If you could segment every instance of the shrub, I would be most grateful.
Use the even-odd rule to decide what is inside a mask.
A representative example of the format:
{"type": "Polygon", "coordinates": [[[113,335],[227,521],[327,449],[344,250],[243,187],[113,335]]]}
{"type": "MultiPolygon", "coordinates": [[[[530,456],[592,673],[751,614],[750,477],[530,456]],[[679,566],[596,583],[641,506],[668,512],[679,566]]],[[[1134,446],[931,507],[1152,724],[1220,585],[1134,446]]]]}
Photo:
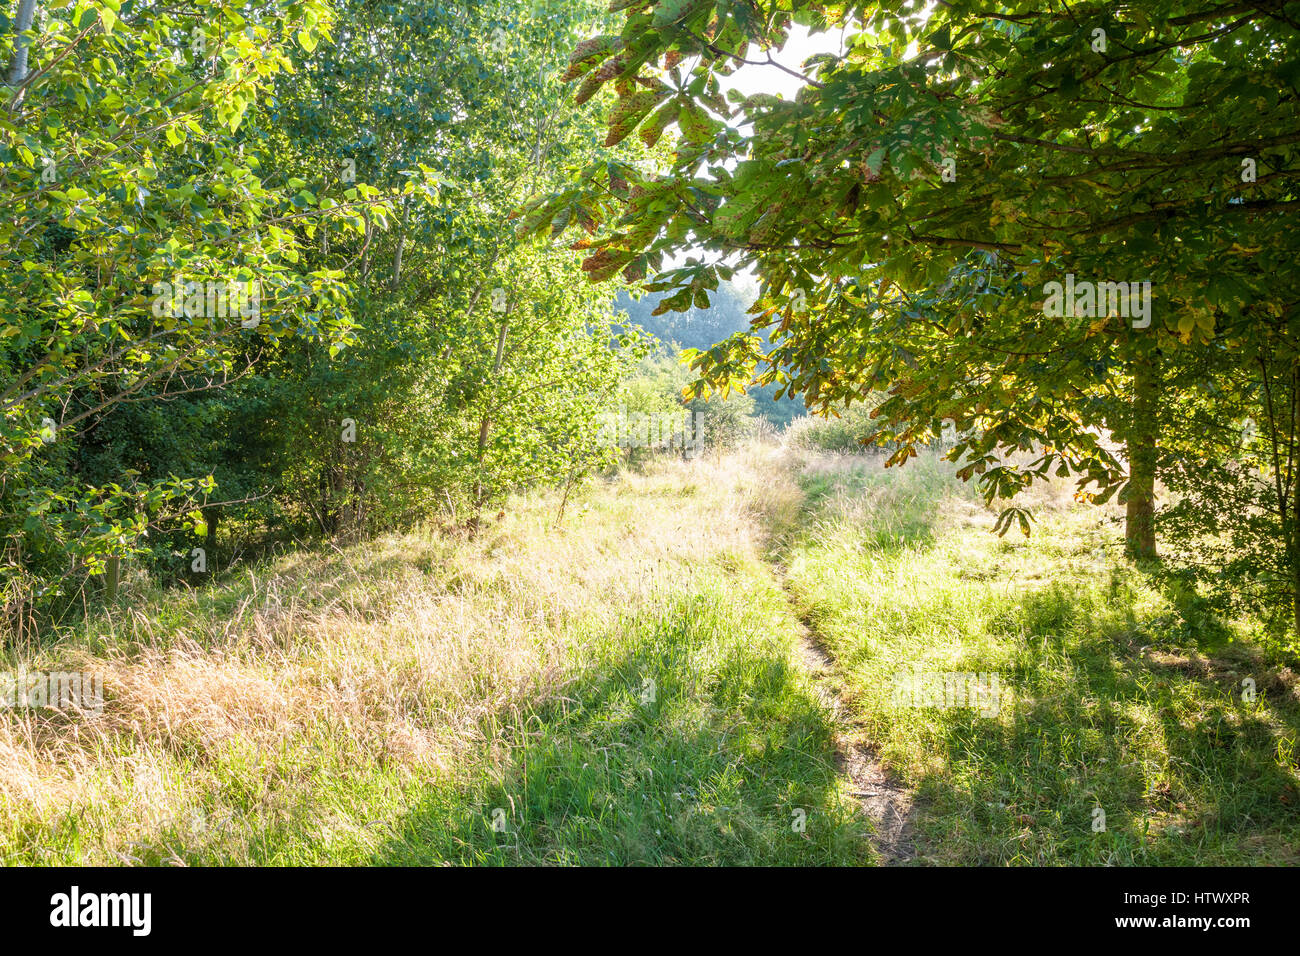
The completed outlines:
{"type": "Polygon", "coordinates": [[[870,417],[870,411],[879,403],[873,399],[843,409],[829,417],[807,416],[796,419],[784,431],[784,441],[790,447],[808,450],[841,453],[866,453],[874,450],[873,446],[864,445],[864,439],[877,429],[870,417]]]}

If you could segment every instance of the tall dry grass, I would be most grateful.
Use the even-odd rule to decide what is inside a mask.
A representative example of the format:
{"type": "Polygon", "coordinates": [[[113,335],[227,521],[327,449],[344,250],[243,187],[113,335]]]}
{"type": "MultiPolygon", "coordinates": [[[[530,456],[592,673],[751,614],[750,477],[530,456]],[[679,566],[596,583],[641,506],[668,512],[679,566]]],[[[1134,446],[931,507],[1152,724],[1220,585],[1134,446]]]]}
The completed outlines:
{"type": "MultiPolygon", "coordinates": [[[[569,707],[578,680],[628,652],[629,616],[668,615],[674,601],[713,587],[742,564],[755,573],[770,527],[794,527],[801,493],[783,470],[764,467],[779,449],[757,445],[740,453],[688,462],[662,459],[586,490],[569,504],[567,521],[555,530],[556,493],[527,495],[476,537],[448,535],[431,528],[314,553],[290,554],[199,590],[149,588],[125,607],[106,611],[24,663],[29,670],[82,670],[102,675],[109,700],[101,716],[17,710],[0,713],[0,833],[10,862],[264,862],[275,857],[276,834],[291,829],[340,846],[343,860],[378,852],[383,830],[360,825],[358,817],[398,818],[429,787],[466,788],[485,778],[504,779],[521,736],[550,706],[569,707]]],[[[713,612],[740,618],[752,601],[741,581],[733,608],[724,600],[713,612]]]]}

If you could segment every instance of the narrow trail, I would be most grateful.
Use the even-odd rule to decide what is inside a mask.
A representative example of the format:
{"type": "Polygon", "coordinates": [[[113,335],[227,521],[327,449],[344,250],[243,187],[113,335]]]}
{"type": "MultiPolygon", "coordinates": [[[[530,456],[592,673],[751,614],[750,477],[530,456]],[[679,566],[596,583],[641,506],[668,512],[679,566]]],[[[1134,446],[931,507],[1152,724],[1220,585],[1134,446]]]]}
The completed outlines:
{"type": "MultiPolygon", "coordinates": [[[[913,820],[914,802],[911,792],[888,774],[872,746],[852,729],[853,709],[847,702],[838,678],[836,661],[819,632],[815,621],[802,607],[798,596],[789,580],[785,557],[789,543],[787,536],[803,523],[800,519],[780,528],[767,516],[760,513],[757,520],[759,537],[763,542],[767,566],[795,618],[797,663],[809,676],[813,691],[832,715],[838,770],[848,783],[847,791],[857,801],[861,811],[872,823],[871,844],[885,866],[907,865],[916,859],[918,852],[913,820]]],[[[798,499],[798,511],[802,519],[808,516],[806,495],[792,479],[788,485],[791,497],[798,499]]]]}
{"type": "MultiPolygon", "coordinates": [[[[757,537],[764,545],[765,562],[795,620],[797,664],[808,674],[813,691],[831,714],[834,727],[837,769],[847,782],[847,792],[857,801],[861,811],[872,823],[871,845],[884,866],[908,865],[918,856],[913,819],[914,803],[911,793],[888,774],[872,746],[851,728],[853,709],[847,702],[837,675],[836,661],[819,632],[815,621],[801,606],[799,598],[790,582],[784,556],[788,546],[787,535],[795,528],[787,526],[779,530],[762,511],[755,513],[757,537]]],[[[800,515],[807,517],[806,496],[793,482],[787,486],[798,501],[800,515]]]]}
{"type": "Polygon", "coordinates": [[[836,726],[836,747],[839,770],[850,782],[849,791],[873,825],[872,843],[885,866],[907,865],[917,857],[915,833],[912,823],[913,801],[910,793],[889,775],[870,746],[852,737],[845,729],[850,712],[835,681],[835,659],[824,646],[811,621],[799,610],[787,583],[783,567],[775,567],[777,578],[799,621],[798,648],[800,663],[812,679],[814,690],[833,715],[836,726]]]}

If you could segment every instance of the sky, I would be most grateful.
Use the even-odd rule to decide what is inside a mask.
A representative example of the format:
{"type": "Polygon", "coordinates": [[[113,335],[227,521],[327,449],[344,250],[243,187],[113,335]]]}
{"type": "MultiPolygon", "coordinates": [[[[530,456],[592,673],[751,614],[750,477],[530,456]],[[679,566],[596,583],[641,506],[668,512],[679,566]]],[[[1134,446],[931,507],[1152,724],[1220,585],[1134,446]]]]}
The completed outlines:
{"type": "MultiPolygon", "coordinates": [[[[735,89],[745,95],[768,93],[780,95],[786,99],[793,99],[802,84],[799,80],[774,66],[746,64],[729,77],[722,78],[725,89],[735,89]]],[[[809,57],[818,53],[829,52],[842,53],[841,33],[828,33],[810,34],[805,27],[794,25],[784,48],[773,53],[772,58],[789,69],[800,70],[802,62],[809,57]]],[[[746,58],[753,60],[766,58],[752,46],[746,58]]]]}
{"type": "MultiPolygon", "coordinates": [[[[791,101],[804,83],[780,68],[765,64],[744,64],[728,77],[719,77],[724,93],[733,89],[746,96],[762,93],[779,95],[791,101]]],[[[825,52],[842,52],[841,33],[821,33],[813,35],[805,27],[794,25],[782,50],[772,52],[772,59],[791,70],[800,71],[804,60],[813,55],[825,52]]],[[[703,256],[703,250],[696,248],[673,257],[665,263],[666,269],[683,265],[690,258],[703,256]]],[[[735,282],[740,285],[753,286],[754,278],[751,272],[737,273],[735,282]]],[[[765,55],[752,46],[746,56],[751,60],[766,59],[765,55]]]]}

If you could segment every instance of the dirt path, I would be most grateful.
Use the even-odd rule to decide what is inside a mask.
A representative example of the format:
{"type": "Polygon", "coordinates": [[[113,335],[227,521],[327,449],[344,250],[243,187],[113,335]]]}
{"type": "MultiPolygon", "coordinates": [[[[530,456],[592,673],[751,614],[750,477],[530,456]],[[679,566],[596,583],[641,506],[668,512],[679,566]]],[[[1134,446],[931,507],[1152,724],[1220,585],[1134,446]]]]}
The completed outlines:
{"type": "MultiPolygon", "coordinates": [[[[849,794],[857,799],[862,810],[872,822],[874,833],[872,844],[886,866],[906,865],[915,859],[917,852],[914,829],[912,823],[913,801],[908,791],[889,776],[869,745],[852,738],[845,728],[850,712],[836,683],[834,658],[826,649],[806,615],[797,614],[799,621],[798,648],[801,663],[812,679],[814,689],[823,702],[833,713],[837,727],[836,738],[837,759],[840,771],[849,779],[849,794]]],[[[776,573],[787,598],[794,604],[782,569],[778,567],[776,573]]]]}
{"type": "Polygon", "coordinates": [[[807,499],[791,472],[782,472],[766,485],[775,503],[755,511],[758,538],[763,542],[765,559],[796,620],[798,664],[808,673],[814,691],[833,716],[838,770],[846,778],[848,791],[872,825],[871,844],[885,866],[907,865],[918,856],[914,827],[912,794],[887,773],[873,749],[852,726],[852,712],[838,679],[836,662],[818,633],[816,623],[802,609],[789,580],[783,557],[786,536],[795,533],[807,514],[807,499]]]}

